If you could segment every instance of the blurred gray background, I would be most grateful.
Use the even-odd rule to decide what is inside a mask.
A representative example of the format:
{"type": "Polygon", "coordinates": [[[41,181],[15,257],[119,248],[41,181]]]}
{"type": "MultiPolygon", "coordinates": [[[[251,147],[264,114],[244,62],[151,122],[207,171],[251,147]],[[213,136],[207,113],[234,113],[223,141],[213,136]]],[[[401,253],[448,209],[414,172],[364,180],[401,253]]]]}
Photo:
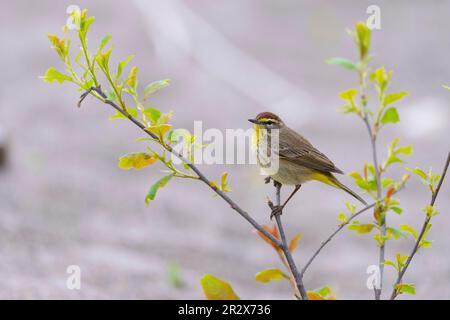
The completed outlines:
{"type": "MultiPolygon", "coordinates": [[[[0,170],[0,298],[78,298],[203,299],[199,278],[206,272],[229,281],[242,298],[283,299],[292,297],[288,282],[262,284],[254,281],[254,274],[263,269],[280,266],[276,254],[254,234],[248,224],[202,184],[194,181],[174,181],[158,193],[156,201],[146,206],[143,199],[149,187],[161,175],[159,166],[137,171],[122,171],[117,168],[118,157],[129,152],[145,150],[145,142],[134,142],[142,134],[127,121],[107,121],[113,110],[88,98],[81,109],[76,108],[79,93],[70,85],[48,85],[37,78],[49,67],[63,68],[45,36],[49,33],[61,35],[68,5],[77,4],[96,17],[90,37],[92,49],[105,34],[113,34],[114,62],[135,53],[133,64],[138,66],[141,86],[154,80],[170,78],[173,85],[152,97],[150,104],[166,111],[175,110],[173,125],[192,129],[194,120],[202,120],[204,128],[248,128],[247,119],[264,110],[276,112],[293,128],[301,132],[346,172],[361,168],[363,162],[371,160],[367,134],[361,120],[336,112],[342,104],[337,93],[356,85],[356,74],[323,63],[328,57],[341,56],[356,59],[356,49],[344,30],[356,21],[367,19],[366,8],[372,3],[381,7],[381,30],[373,32],[374,63],[395,70],[392,91],[405,90],[412,94],[398,105],[402,123],[383,130],[379,143],[380,155],[385,156],[385,144],[397,135],[416,148],[407,165],[441,170],[449,145],[450,92],[440,86],[450,82],[449,55],[450,1],[275,1],[209,1],[205,0],[175,1],[1,1],[0,6],[2,84],[0,91],[0,126],[2,146],[8,148],[7,164],[0,170]],[[82,288],[77,292],[66,289],[66,267],[79,264],[82,271],[82,288]],[[168,275],[176,268],[183,284],[180,288],[172,285],[168,275]]],[[[370,235],[361,236],[347,230],[337,236],[312,265],[304,280],[309,289],[329,285],[339,299],[372,299],[373,293],[366,288],[366,266],[377,263],[378,251],[370,235]]],[[[283,216],[289,238],[300,232],[303,236],[294,257],[300,267],[336,226],[336,217],[350,198],[344,193],[312,182],[305,186],[288,206],[283,216]]],[[[406,275],[405,281],[417,284],[417,298],[450,299],[450,211],[450,181],[446,182],[438,200],[439,214],[429,235],[434,241],[431,249],[420,251],[406,275]]],[[[203,166],[209,176],[216,178],[224,171],[230,172],[231,196],[262,223],[270,223],[264,198],[273,193],[272,187],[264,184],[255,166],[203,166]]],[[[398,195],[405,209],[401,217],[390,215],[387,220],[394,226],[406,222],[419,229],[424,218],[420,209],[429,202],[429,194],[416,178],[398,195]]],[[[413,244],[410,239],[387,243],[387,257],[392,259],[396,251],[409,252],[413,244]]],[[[387,294],[395,275],[392,269],[387,269],[385,286],[387,294]]],[[[400,178],[402,171],[393,169],[389,175],[400,178]]],[[[368,213],[359,220],[370,222],[372,214],[368,213]]],[[[344,183],[352,185],[350,177],[342,177],[344,183]]]]}

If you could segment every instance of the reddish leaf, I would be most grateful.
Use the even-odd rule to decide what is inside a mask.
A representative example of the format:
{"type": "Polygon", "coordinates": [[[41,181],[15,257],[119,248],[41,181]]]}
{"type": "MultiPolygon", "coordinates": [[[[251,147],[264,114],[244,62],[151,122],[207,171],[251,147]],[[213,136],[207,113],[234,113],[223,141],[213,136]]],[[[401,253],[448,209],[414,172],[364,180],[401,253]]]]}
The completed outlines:
{"type": "MultiPolygon", "coordinates": [[[[274,238],[279,239],[279,235],[277,227],[274,225],[273,224],[272,228],[266,225],[262,225],[263,229],[265,230],[274,237],[274,238]]],[[[258,230],[258,235],[266,242],[272,246],[275,250],[279,250],[279,248],[268,238],[262,233],[259,231],[258,230]]]]}
{"type": "Polygon", "coordinates": [[[300,241],[301,235],[302,234],[298,234],[293,238],[291,240],[289,246],[289,251],[292,252],[296,249],[299,239],[300,241]]]}
{"type": "Polygon", "coordinates": [[[390,186],[386,194],[385,203],[387,206],[389,203],[391,198],[395,191],[396,190],[394,186],[390,186]]]}

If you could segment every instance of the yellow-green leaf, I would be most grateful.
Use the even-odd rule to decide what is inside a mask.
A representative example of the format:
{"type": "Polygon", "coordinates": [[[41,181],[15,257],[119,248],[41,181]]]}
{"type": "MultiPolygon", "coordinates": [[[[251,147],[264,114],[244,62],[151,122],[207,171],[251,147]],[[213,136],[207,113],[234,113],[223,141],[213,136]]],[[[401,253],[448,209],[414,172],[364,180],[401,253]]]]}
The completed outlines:
{"type": "Polygon", "coordinates": [[[395,107],[389,107],[385,112],[381,120],[382,125],[383,124],[390,123],[396,123],[400,121],[400,119],[397,111],[395,107]]]}
{"type": "Polygon", "coordinates": [[[359,234],[363,234],[371,232],[372,230],[375,226],[374,224],[364,224],[354,223],[347,228],[350,230],[354,230],[355,232],[359,234]]]}
{"type": "Polygon", "coordinates": [[[415,229],[410,226],[406,224],[402,224],[398,226],[400,227],[400,229],[405,232],[410,233],[416,240],[418,236],[418,235],[415,229]]]}
{"type": "Polygon", "coordinates": [[[170,80],[168,79],[164,79],[166,80],[161,80],[153,82],[148,85],[144,88],[144,100],[147,100],[149,96],[157,91],[170,85],[170,80]]]}
{"type": "Polygon", "coordinates": [[[226,172],[224,172],[221,177],[221,188],[220,186],[221,191],[226,192],[228,192],[232,190],[229,188],[227,179],[228,177],[228,173],[226,172]]]}
{"type": "Polygon", "coordinates": [[[100,46],[99,44],[98,52],[102,52],[101,51],[107,44],[112,38],[112,35],[106,35],[101,41],[100,46]]]}
{"type": "Polygon", "coordinates": [[[352,88],[350,89],[349,89],[340,93],[339,92],[339,97],[346,101],[353,101],[353,100],[357,93],[357,89],[353,88],[352,88]]]}
{"type": "Polygon", "coordinates": [[[271,268],[273,269],[267,269],[260,272],[255,275],[256,282],[257,281],[266,283],[270,281],[285,279],[289,279],[289,277],[280,270],[276,268],[271,268]]]}
{"type": "Polygon", "coordinates": [[[371,32],[364,22],[358,22],[355,27],[356,31],[356,37],[359,48],[361,61],[362,60],[364,60],[367,56],[369,51],[370,45],[371,32]]]}
{"type": "Polygon", "coordinates": [[[72,78],[69,76],[62,73],[58,71],[53,68],[49,68],[46,72],[44,76],[40,77],[46,82],[52,83],[56,80],[57,81],[61,84],[65,81],[72,81],[72,78]]]}
{"type": "Polygon", "coordinates": [[[325,61],[327,64],[336,65],[343,67],[350,70],[354,70],[356,69],[356,65],[351,61],[347,59],[343,58],[335,57],[336,58],[331,58],[325,61]]]}
{"type": "Polygon", "coordinates": [[[169,124],[158,124],[160,125],[151,126],[146,128],[146,130],[156,135],[160,136],[164,136],[165,133],[170,130],[172,126],[169,124]]]}
{"type": "Polygon", "coordinates": [[[145,109],[143,112],[146,117],[150,120],[152,124],[156,124],[160,118],[161,117],[161,113],[160,110],[153,108],[150,107],[150,108],[145,109]]]}
{"type": "Polygon", "coordinates": [[[109,71],[109,61],[112,50],[112,48],[109,49],[109,50],[104,53],[101,52],[96,55],[95,59],[100,68],[106,73],[110,72],[109,71]]]}
{"type": "Polygon", "coordinates": [[[145,199],[146,204],[148,205],[150,201],[154,200],[157,192],[159,189],[164,187],[171,179],[174,175],[172,174],[165,176],[152,185],[149,190],[145,199]]]}
{"type": "Polygon", "coordinates": [[[392,93],[388,94],[384,97],[383,104],[385,106],[389,105],[389,104],[393,103],[402,99],[410,93],[407,92],[400,92],[396,93],[392,93]]]}
{"type": "Polygon", "coordinates": [[[122,170],[136,169],[138,170],[145,167],[150,165],[157,161],[159,159],[155,156],[147,153],[132,153],[134,154],[129,154],[119,158],[119,168],[124,169],[122,170]]]}
{"type": "Polygon", "coordinates": [[[170,111],[170,112],[162,114],[161,115],[158,120],[158,124],[167,124],[169,122],[173,115],[173,111],[170,111]]]}
{"type": "Polygon", "coordinates": [[[211,275],[207,274],[201,278],[201,283],[206,299],[211,300],[239,300],[239,298],[234,291],[229,283],[211,275]]]}
{"type": "Polygon", "coordinates": [[[339,213],[337,219],[342,223],[340,224],[345,224],[348,220],[345,214],[343,213],[339,213]]]}
{"type": "Polygon", "coordinates": [[[118,79],[122,73],[123,69],[131,60],[131,59],[135,56],[131,55],[124,60],[119,62],[118,65],[116,76],[116,79],[118,79]]]}
{"type": "MultiPolygon", "coordinates": [[[[116,110],[116,114],[108,118],[109,120],[122,119],[127,119],[127,116],[123,115],[121,112],[117,111],[116,110]]],[[[138,113],[136,109],[132,107],[127,107],[126,109],[129,114],[133,117],[137,117],[138,113]]]]}
{"type": "Polygon", "coordinates": [[[413,295],[417,294],[416,293],[416,289],[414,284],[402,283],[401,284],[397,284],[395,288],[399,294],[405,293],[413,295]]]}
{"type": "Polygon", "coordinates": [[[133,67],[130,71],[130,72],[127,78],[126,83],[133,92],[135,92],[137,87],[138,80],[137,79],[137,67],[133,67]]]}

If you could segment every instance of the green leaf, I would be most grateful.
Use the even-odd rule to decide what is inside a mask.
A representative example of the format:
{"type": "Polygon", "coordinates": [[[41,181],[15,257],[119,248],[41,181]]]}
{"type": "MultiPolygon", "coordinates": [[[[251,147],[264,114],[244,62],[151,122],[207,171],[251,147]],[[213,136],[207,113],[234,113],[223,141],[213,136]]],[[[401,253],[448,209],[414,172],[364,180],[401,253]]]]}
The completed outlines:
{"type": "Polygon", "coordinates": [[[383,104],[385,106],[386,106],[402,99],[410,93],[407,92],[400,92],[396,93],[392,93],[388,94],[384,97],[383,104]]]}
{"type": "Polygon", "coordinates": [[[102,52],[98,53],[95,57],[95,59],[97,63],[104,73],[107,74],[109,73],[109,61],[112,50],[112,48],[110,48],[107,52],[103,53],[102,52]]]}
{"type": "Polygon", "coordinates": [[[349,173],[349,176],[353,177],[356,180],[363,180],[362,176],[357,172],[355,171],[353,171],[349,173]]]}
{"type": "Polygon", "coordinates": [[[170,85],[170,81],[169,79],[165,79],[165,80],[156,81],[151,83],[144,88],[144,101],[152,94],[161,89],[166,87],[170,85]]]}
{"type": "Polygon", "coordinates": [[[40,77],[46,82],[53,83],[55,80],[59,82],[61,84],[65,81],[73,81],[73,79],[69,76],[62,73],[58,71],[53,68],[49,68],[46,72],[44,76],[40,77]]]}
{"type": "Polygon", "coordinates": [[[354,221],[354,223],[349,226],[348,227],[349,230],[353,230],[358,234],[363,234],[371,232],[372,230],[375,226],[374,224],[359,224],[358,222],[354,221]]]}
{"type": "Polygon", "coordinates": [[[426,206],[421,210],[426,213],[427,217],[432,217],[439,214],[439,213],[435,208],[434,206],[428,205],[426,206]]]}
{"type": "Polygon", "coordinates": [[[157,161],[159,159],[155,156],[147,153],[133,153],[120,157],[119,160],[119,165],[118,163],[119,168],[124,169],[122,170],[136,169],[138,170],[150,165],[157,161]]]}
{"type": "Polygon", "coordinates": [[[392,123],[396,123],[400,121],[400,119],[397,111],[395,107],[389,107],[385,112],[381,120],[382,125],[383,124],[392,123]]]}
{"type": "Polygon", "coordinates": [[[382,178],[382,184],[383,188],[385,188],[393,184],[394,181],[393,180],[388,178],[384,178],[383,180],[382,178]]]}
{"type": "Polygon", "coordinates": [[[171,112],[161,114],[160,118],[158,120],[158,124],[167,124],[169,122],[173,115],[173,111],[169,111],[171,112]]]}
{"type": "Polygon", "coordinates": [[[371,31],[370,30],[366,25],[366,24],[362,22],[358,22],[357,24],[356,22],[356,37],[357,43],[359,47],[361,61],[367,58],[369,52],[370,46],[371,31]]]}
{"type": "Polygon", "coordinates": [[[61,59],[65,62],[67,57],[69,53],[70,43],[70,41],[67,41],[67,44],[65,39],[60,39],[55,35],[48,34],[48,38],[52,45],[52,47],[57,53],[61,59]]]}
{"type": "Polygon", "coordinates": [[[351,214],[354,214],[356,209],[356,205],[351,204],[350,202],[346,201],[345,204],[346,207],[351,214]]]}
{"type": "Polygon", "coordinates": [[[450,86],[444,85],[442,85],[442,87],[448,90],[450,90],[450,86]]]}
{"type": "Polygon", "coordinates": [[[92,16],[86,19],[85,16],[85,11],[83,11],[82,17],[80,25],[80,32],[83,38],[85,37],[92,23],[94,22],[95,18],[92,16]]]}
{"type": "Polygon", "coordinates": [[[370,78],[372,81],[376,81],[376,83],[378,83],[380,91],[383,92],[386,88],[392,76],[392,71],[388,72],[387,73],[384,67],[381,67],[377,69],[371,74],[370,78]]]}
{"type": "Polygon", "coordinates": [[[101,40],[100,47],[99,45],[98,51],[101,52],[102,50],[112,38],[112,35],[107,35],[101,40]]]}
{"type": "Polygon", "coordinates": [[[349,89],[340,93],[339,92],[339,97],[346,101],[353,101],[353,100],[357,93],[357,89],[353,88],[352,88],[350,89],[349,89]]]}
{"type": "Polygon", "coordinates": [[[280,270],[276,268],[272,268],[274,269],[267,269],[256,274],[255,277],[256,281],[262,282],[266,283],[270,281],[285,279],[289,279],[289,277],[280,270]]]}
{"type": "Polygon", "coordinates": [[[425,180],[427,180],[427,175],[422,169],[418,168],[413,169],[409,168],[407,168],[405,169],[411,172],[412,172],[417,175],[421,178],[425,180]]]}
{"type": "Polygon", "coordinates": [[[130,72],[126,81],[126,83],[133,92],[136,92],[138,80],[137,79],[137,67],[133,67],[130,71],[130,72]]]}
{"type": "Polygon", "coordinates": [[[432,240],[422,239],[419,244],[419,247],[428,248],[430,248],[432,243],[432,240]]]}
{"type": "Polygon", "coordinates": [[[206,273],[201,279],[201,283],[205,296],[209,300],[239,300],[239,298],[234,291],[229,283],[206,273]]]}
{"type": "Polygon", "coordinates": [[[346,105],[342,106],[339,110],[344,113],[346,114],[351,113],[357,112],[358,110],[356,106],[357,105],[351,104],[350,105],[346,105]]]}
{"type": "Polygon", "coordinates": [[[314,290],[314,292],[318,293],[319,294],[323,297],[324,297],[324,298],[330,294],[331,294],[331,289],[329,287],[325,286],[314,290]]]}
{"type": "Polygon", "coordinates": [[[410,143],[410,145],[401,147],[398,147],[395,151],[396,154],[402,154],[407,156],[413,153],[413,147],[410,143]]]}
{"type": "Polygon", "coordinates": [[[190,141],[192,136],[188,130],[184,129],[177,129],[170,131],[168,135],[168,140],[175,143],[181,142],[180,141],[182,138],[186,143],[190,141]]]}
{"type": "Polygon", "coordinates": [[[393,261],[389,260],[385,260],[384,263],[384,265],[388,265],[394,267],[397,271],[397,266],[393,261]]]}
{"type": "Polygon", "coordinates": [[[413,295],[417,294],[416,293],[416,289],[414,284],[401,283],[396,285],[395,288],[399,294],[405,293],[413,295]]]}
{"type": "Polygon", "coordinates": [[[116,79],[118,79],[122,73],[123,69],[131,60],[131,59],[135,56],[131,55],[124,60],[118,63],[118,67],[116,75],[116,79]]]}
{"type": "Polygon", "coordinates": [[[373,236],[373,238],[377,243],[381,248],[384,244],[385,240],[381,235],[382,234],[376,233],[373,236]]]}
{"type": "Polygon", "coordinates": [[[171,174],[162,178],[152,185],[149,190],[145,199],[146,204],[149,204],[150,201],[154,200],[158,189],[163,188],[170,180],[170,179],[175,175],[171,174]]]}
{"type": "Polygon", "coordinates": [[[356,69],[356,65],[351,61],[347,59],[338,57],[334,57],[336,58],[331,58],[325,61],[328,64],[333,65],[337,65],[345,68],[350,70],[354,70],[356,69]]]}
{"type": "Polygon", "coordinates": [[[399,239],[401,237],[405,238],[406,237],[404,233],[400,230],[396,228],[392,227],[387,227],[386,229],[388,236],[392,236],[395,239],[399,239]]]}
{"type": "Polygon", "coordinates": [[[158,124],[160,125],[156,125],[145,128],[145,130],[146,130],[156,135],[161,137],[165,135],[166,132],[170,130],[172,126],[168,124],[158,124]]]}
{"type": "Polygon", "coordinates": [[[144,112],[143,112],[146,117],[151,120],[152,124],[156,124],[160,118],[161,117],[161,113],[160,110],[153,108],[150,107],[150,108],[145,109],[144,112]]]}
{"type": "Polygon", "coordinates": [[[342,223],[340,224],[345,224],[348,220],[345,214],[343,213],[339,213],[337,219],[342,223]]]}
{"type": "MultiPolygon", "coordinates": [[[[127,117],[120,112],[118,111],[117,110],[116,114],[108,118],[109,120],[122,119],[127,119],[127,117]]],[[[136,109],[132,107],[127,107],[126,109],[129,114],[134,118],[137,117],[138,113],[136,109]]]]}
{"type": "Polygon", "coordinates": [[[400,253],[396,253],[396,257],[397,265],[399,270],[404,267],[405,264],[404,264],[409,257],[410,256],[406,255],[402,256],[400,253]]]}
{"type": "Polygon", "coordinates": [[[418,235],[415,229],[410,226],[406,224],[402,224],[398,226],[400,227],[400,229],[405,232],[410,233],[416,240],[418,237],[418,235]]]}
{"type": "Polygon", "coordinates": [[[395,212],[395,213],[400,215],[403,211],[403,209],[399,207],[393,206],[392,205],[389,209],[395,212]]]}
{"type": "Polygon", "coordinates": [[[179,265],[175,263],[171,263],[167,266],[166,270],[166,274],[168,282],[175,288],[179,288],[183,287],[184,283],[183,279],[182,278],[179,265]]]}

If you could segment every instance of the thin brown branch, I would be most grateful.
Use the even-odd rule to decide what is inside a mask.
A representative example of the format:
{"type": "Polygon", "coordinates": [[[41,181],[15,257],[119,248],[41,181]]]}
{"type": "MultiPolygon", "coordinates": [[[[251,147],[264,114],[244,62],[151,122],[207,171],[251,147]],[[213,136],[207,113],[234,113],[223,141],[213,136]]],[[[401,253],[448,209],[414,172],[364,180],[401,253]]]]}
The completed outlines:
{"type": "MultiPolygon", "coordinates": [[[[381,174],[379,166],[377,153],[376,142],[376,135],[372,129],[366,112],[363,120],[364,120],[370,137],[372,152],[373,159],[375,171],[375,177],[377,188],[377,195],[376,199],[377,203],[381,200],[382,193],[381,182],[381,174]]],[[[381,298],[383,282],[384,269],[385,253],[385,246],[384,242],[380,245],[379,254],[380,287],[374,289],[375,299],[380,300],[381,298]]],[[[386,235],[386,216],[383,211],[381,214],[381,227],[380,231],[383,239],[386,235]]]]}
{"type": "MultiPolygon", "coordinates": [[[[400,271],[397,278],[396,282],[395,282],[393,291],[390,298],[392,301],[396,298],[398,294],[397,285],[401,284],[403,277],[406,272],[414,256],[417,252],[419,248],[421,242],[425,234],[431,219],[431,216],[427,216],[422,227],[421,231],[411,252],[404,266],[400,271]]],[[[450,151],[449,151],[442,173],[435,192],[433,192],[430,203],[430,206],[434,206],[436,200],[442,185],[447,172],[448,168],[450,164],[450,151]]]]}
{"type": "MultiPolygon", "coordinates": [[[[325,241],[323,241],[319,247],[313,254],[302,269],[300,273],[301,278],[302,278],[309,267],[322,250],[340,231],[345,227],[350,224],[350,222],[363,213],[368,210],[375,207],[377,203],[378,202],[375,202],[369,205],[368,205],[352,215],[346,222],[338,226],[338,228],[334,231],[331,234],[325,241]]],[[[392,195],[393,195],[400,191],[404,186],[406,182],[406,179],[395,191],[392,195]]]]}
{"type": "MultiPolygon", "coordinates": [[[[227,195],[212,184],[211,184],[209,179],[192,163],[182,155],[167,145],[163,145],[163,147],[189,166],[192,171],[196,173],[199,179],[203,182],[225,201],[229,204],[231,208],[239,214],[257,230],[270,240],[275,245],[281,248],[283,247],[282,243],[268,232],[234,201],[227,195]]],[[[92,87],[81,96],[80,101],[82,102],[87,95],[96,92],[100,97],[104,99],[103,102],[111,106],[127,118],[148,135],[154,139],[159,140],[156,135],[146,130],[145,125],[127,113],[113,101],[109,100],[100,87],[92,87]]]]}
{"type": "MultiPolygon", "coordinates": [[[[278,212],[275,216],[279,232],[282,245],[281,248],[282,249],[291,273],[294,278],[298,291],[303,300],[308,300],[307,293],[304,286],[302,278],[292,257],[292,255],[289,249],[281,219],[282,212],[278,212]]],[[[279,207],[281,206],[281,194],[280,196],[281,185],[276,182],[275,188],[276,186],[276,206],[279,207]]]]}

